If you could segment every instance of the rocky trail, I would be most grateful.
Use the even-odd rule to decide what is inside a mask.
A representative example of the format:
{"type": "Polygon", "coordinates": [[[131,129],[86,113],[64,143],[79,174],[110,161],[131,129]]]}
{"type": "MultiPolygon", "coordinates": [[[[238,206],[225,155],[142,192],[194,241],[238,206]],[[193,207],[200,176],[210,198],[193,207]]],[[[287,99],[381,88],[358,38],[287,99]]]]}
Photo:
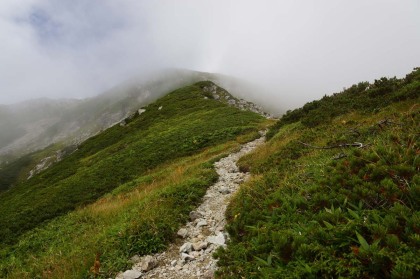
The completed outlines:
{"type": "Polygon", "coordinates": [[[202,203],[195,211],[190,212],[190,221],[178,231],[178,237],[175,243],[171,244],[165,252],[141,257],[136,256],[132,258],[134,264],[132,269],[122,272],[117,275],[116,279],[161,278],[213,278],[217,267],[216,260],[212,258],[213,252],[220,246],[225,246],[230,236],[225,231],[225,212],[231,196],[238,190],[240,184],[249,178],[249,174],[240,172],[236,163],[242,156],[250,152],[265,141],[264,133],[261,132],[261,137],[253,141],[243,145],[239,151],[231,154],[215,163],[215,167],[219,177],[218,181],[207,190],[202,203]]]}

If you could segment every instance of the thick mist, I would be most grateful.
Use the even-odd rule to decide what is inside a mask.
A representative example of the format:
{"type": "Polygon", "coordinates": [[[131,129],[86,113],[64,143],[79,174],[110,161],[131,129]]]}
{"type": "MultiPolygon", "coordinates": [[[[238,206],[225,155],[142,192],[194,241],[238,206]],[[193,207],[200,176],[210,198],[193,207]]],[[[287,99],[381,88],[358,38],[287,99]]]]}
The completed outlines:
{"type": "Polygon", "coordinates": [[[7,104],[38,97],[61,98],[81,98],[96,95],[133,76],[139,76],[161,68],[171,67],[218,73],[236,77],[264,89],[250,90],[251,98],[270,105],[279,111],[299,106],[308,101],[339,91],[351,84],[384,76],[402,76],[420,64],[420,2],[416,0],[370,0],[338,1],[334,0],[306,1],[268,1],[211,0],[207,1],[186,0],[180,1],[161,0],[153,1],[127,0],[78,0],[70,1],[48,0],[29,0],[25,1],[1,0],[0,8],[0,104],[7,104]]]}

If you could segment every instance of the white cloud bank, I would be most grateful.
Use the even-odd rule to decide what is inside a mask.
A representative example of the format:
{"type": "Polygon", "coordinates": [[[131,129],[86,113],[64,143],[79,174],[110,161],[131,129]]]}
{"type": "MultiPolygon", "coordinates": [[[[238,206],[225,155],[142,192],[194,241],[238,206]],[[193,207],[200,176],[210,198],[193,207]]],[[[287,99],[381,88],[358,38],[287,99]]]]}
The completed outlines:
{"type": "Polygon", "coordinates": [[[363,80],[372,80],[381,76],[401,76],[420,64],[420,0],[357,0],[347,1],[333,0],[307,1],[301,0],[273,1],[171,0],[142,1],[138,0],[74,0],[70,1],[50,0],[1,0],[0,5],[0,103],[10,103],[36,97],[84,97],[94,95],[134,75],[163,67],[176,67],[221,73],[236,76],[269,87],[260,98],[268,98],[282,107],[290,108],[330,93],[339,91],[344,87],[363,80]]]}

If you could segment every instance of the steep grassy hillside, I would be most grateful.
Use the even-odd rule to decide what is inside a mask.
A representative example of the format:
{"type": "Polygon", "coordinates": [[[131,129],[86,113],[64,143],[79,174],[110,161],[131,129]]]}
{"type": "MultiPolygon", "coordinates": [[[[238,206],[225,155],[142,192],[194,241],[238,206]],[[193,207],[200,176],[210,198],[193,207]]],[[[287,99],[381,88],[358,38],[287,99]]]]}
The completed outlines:
{"type": "Polygon", "coordinates": [[[2,245],[15,243],[20,235],[44,222],[87,204],[91,203],[120,185],[135,179],[160,165],[181,157],[191,155],[204,149],[233,139],[242,134],[256,131],[263,118],[254,113],[237,110],[211,98],[204,89],[212,84],[208,82],[202,82],[172,92],[145,108],[145,112],[126,120],[124,125],[117,125],[90,139],[80,145],[77,151],[38,175],[17,185],[0,195],[0,237],[2,245]]]}
{"type": "Polygon", "coordinates": [[[420,68],[416,70],[403,79],[379,79],[374,84],[362,83],[355,85],[341,93],[306,104],[303,108],[288,112],[270,131],[271,139],[262,147],[239,162],[241,168],[252,172],[253,178],[241,189],[228,209],[229,232],[232,240],[226,249],[218,252],[221,278],[420,278],[420,179],[419,172],[420,68]]]}
{"type": "MultiPolygon", "coordinates": [[[[55,162],[60,160],[75,151],[78,145],[69,145],[65,146],[61,143],[56,143],[45,148],[25,155],[19,158],[6,163],[0,164],[0,193],[7,190],[23,181],[26,181],[31,175],[31,171],[36,170],[38,166],[43,166],[46,168],[55,162]]],[[[33,173],[36,174],[44,168],[41,168],[33,173]]]]}
{"type": "Polygon", "coordinates": [[[249,140],[254,136],[252,132],[239,137],[234,141],[207,148],[195,155],[185,157],[160,166],[133,180],[118,187],[93,204],[78,209],[24,234],[15,245],[4,246],[0,251],[0,278],[58,278],[94,278],[93,274],[89,271],[94,262],[96,253],[100,253],[101,271],[101,278],[108,278],[117,272],[130,266],[130,257],[163,250],[169,241],[173,241],[177,230],[187,221],[188,214],[200,201],[206,190],[217,178],[212,163],[228,153],[237,149],[240,142],[249,140]]]}
{"type": "Polygon", "coordinates": [[[0,134],[0,164],[13,161],[20,157],[44,148],[52,144],[60,143],[66,145],[78,144],[93,135],[111,126],[132,114],[141,106],[147,105],[175,89],[203,80],[212,81],[224,87],[237,97],[249,98],[253,96],[256,89],[243,81],[226,76],[210,73],[179,69],[166,69],[140,76],[134,77],[97,96],[81,100],[71,99],[37,99],[11,105],[0,105],[0,130],[5,132],[0,134]]]}

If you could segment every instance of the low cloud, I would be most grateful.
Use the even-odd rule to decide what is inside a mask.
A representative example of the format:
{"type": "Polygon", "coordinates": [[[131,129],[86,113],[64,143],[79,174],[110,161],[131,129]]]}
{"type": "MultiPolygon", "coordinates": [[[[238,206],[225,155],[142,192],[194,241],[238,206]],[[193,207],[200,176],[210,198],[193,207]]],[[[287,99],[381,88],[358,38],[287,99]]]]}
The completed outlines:
{"type": "Polygon", "coordinates": [[[10,103],[37,97],[68,98],[80,98],[95,95],[131,77],[166,67],[175,67],[233,75],[266,88],[256,93],[257,97],[283,108],[292,108],[324,95],[339,91],[344,87],[360,81],[369,80],[382,76],[401,76],[420,64],[420,3],[416,0],[397,1],[393,0],[317,1],[221,1],[167,0],[149,1],[127,0],[78,0],[70,1],[48,0],[29,0],[25,1],[1,0],[0,8],[0,103],[10,103]]]}

